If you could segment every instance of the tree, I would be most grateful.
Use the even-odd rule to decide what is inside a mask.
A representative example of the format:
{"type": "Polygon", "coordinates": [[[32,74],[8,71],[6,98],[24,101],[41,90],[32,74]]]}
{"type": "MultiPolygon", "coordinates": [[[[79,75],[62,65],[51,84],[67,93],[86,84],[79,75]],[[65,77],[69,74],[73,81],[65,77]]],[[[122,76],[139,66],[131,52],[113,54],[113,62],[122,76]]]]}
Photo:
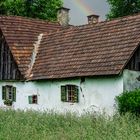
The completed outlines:
{"type": "Polygon", "coordinates": [[[110,11],[107,15],[107,19],[111,19],[124,16],[134,14],[140,12],[140,0],[107,0],[108,4],[109,2],[110,7],[110,11]]]}
{"type": "Polygon", "coordinates": [[[52,21],[56,20],[57,14],[57,9],[63,5],[62,0],[1,0],[0,5],[0,14],[5,15],[13,15],[29,17],[36,18],[51,20],[52,21]]]}

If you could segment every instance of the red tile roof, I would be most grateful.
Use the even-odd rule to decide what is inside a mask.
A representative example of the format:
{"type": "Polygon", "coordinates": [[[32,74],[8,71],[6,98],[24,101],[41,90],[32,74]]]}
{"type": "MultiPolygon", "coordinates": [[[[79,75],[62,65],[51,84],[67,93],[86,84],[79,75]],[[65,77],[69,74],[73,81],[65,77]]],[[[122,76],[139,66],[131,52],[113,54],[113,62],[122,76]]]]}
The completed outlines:
{"type": "Polygon", "coordinates": [[[110,75],[115,75],[121,73],[127,63],[131,57],[138,46],[140,41],[140,14],[132,16],[129,16],[110,21],[102,22],[95,24],[91,25],[87,25],[76,27],[72,27],[68,29],[63,29],[55,33],[47,34],[43,36],[43,39],[40,45],[39,50],[34,66],[32,70],[32,80],[41,79],[50,79],[61,78],[76,77],[87,76],[110,75]]]}
{"type": "Polygon", "coordinates": [[[28,69],[31,59],[31,57],[34,46],[35,41],[37,41],[39,34],[43,32],[48,32],[52,31],[57,30],[61,27],[60,26],[57,22],[55,23],[54,21],[54,23],[46,21],[35,19],[26,18],[14,16],[0,16],[0,27],[7,42],[10,48],[12,53],[15,60],[18,65],[19,69],[24,76],[25,74],[28,69]]]}
{"type": "Polygon", "coordinates": [[[52,79],[74,77],[90,76],[109,75],[116,75],[121,73],[132,56],[135,51],[138,47],[140,40],[140,14],[132,16],[129,16],[110,21],[102,22],[96,24],[73,27],[62,29],[58,23],[53,23],[45,21],[20,17],[16,17],[12,16],[8,17],[4,16],[0,16],[0,27],[10,48],[15,60],[18,65],[19,69],[23,75],[27,74],[30,65],[35,43],[38,39],[38,36],[43,32],[43,37],[39,46],[37,56],[32,70],[30,79],[34,80],[43,79],[52,79]]]}

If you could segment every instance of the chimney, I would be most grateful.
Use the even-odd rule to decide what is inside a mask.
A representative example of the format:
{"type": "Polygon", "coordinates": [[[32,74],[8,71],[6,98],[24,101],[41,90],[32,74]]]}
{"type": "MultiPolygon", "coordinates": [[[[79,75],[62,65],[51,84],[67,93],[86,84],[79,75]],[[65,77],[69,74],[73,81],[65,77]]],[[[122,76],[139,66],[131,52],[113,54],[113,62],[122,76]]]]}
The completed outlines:
{"type": "Polygon", "coordinates": [[[70,9],[63,7],[62,7],[58,9],[57,15],[57,19],[59,23],[63,26],[68,26],[69,24],[69,11],[70,9]]]}
{"type": "Polygon", "coordinates": [[[91,15],[87,16],[88,20],[88,24],[95,24],[99,22],[99,16],[97,15],[91,15]]]}

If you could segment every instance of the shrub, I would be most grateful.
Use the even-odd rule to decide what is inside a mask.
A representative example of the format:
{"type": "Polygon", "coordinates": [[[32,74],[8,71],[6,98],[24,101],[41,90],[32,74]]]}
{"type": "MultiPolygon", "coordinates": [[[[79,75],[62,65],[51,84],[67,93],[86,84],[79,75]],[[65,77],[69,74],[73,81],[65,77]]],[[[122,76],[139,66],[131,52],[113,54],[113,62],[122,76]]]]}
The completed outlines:
{"type": "Polygon", "coordinates": [[[124,114],[124,113],[128,112],[132,113],[136,115],[140,115],[140,89],[135,89],[137,90],[131,91],[127,92],[129,91],[124,92],[120,95],[116,97],[117,108],[120,114],[124,114]]]}

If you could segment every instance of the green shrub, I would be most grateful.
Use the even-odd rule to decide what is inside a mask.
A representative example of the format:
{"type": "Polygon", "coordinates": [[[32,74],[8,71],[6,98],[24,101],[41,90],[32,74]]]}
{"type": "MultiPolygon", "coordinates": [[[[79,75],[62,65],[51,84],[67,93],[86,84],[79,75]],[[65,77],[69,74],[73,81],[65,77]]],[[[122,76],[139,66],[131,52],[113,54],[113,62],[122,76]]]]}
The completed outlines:
{"type": "Polygon", "coordinates": [[[131,91],[127,92],[129,91],[124,92],[120,95],[116,97],[117,108],[120,114],[124,114],[124,113],[128,112],[132,113],[136,115],[140,115],[140,89],[135,89],[137,90],[131,91]]]}

